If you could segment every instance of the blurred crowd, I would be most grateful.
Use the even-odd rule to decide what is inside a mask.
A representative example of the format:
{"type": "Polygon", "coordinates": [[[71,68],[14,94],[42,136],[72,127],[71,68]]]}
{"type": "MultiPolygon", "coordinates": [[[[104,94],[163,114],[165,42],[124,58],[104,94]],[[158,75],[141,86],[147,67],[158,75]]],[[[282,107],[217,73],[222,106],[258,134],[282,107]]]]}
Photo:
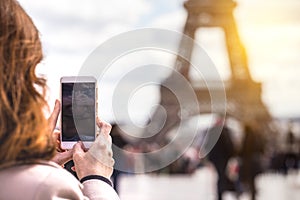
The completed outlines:
{"type": "MultiPolygon", "coordinates": [[[[215,124],[200,133],[195,137],[194,142],[190,147],[181,157],[169,165],[154,172],[158,174],[162,173],[175,174],[191,174],[198,169],[205,166],[213,167],[218,176],[216,193],[218,200],[221,200],[225,192],[229,191],[234,193],[237,199],[243,194],[246,193],[250,196],[252,200],[256,200],[256,189],[255,180],[258,175],[272,172],[284,174],[288,174],[290,170],[298,170],[300,162],[300,140],[293,131],[292,126],[289,126],[288,130],[278,136],[273,133],[267,134],[262,132],[257,121],[253,121],[241,124],[241,130],[238,139],[235,132],[228,124],[227,119],[222,117],[215,120],[215,124]],[[216,142],[212,140],[218,138],[216,142]]],[[[143,142],[133,143],[124,138],[121,129],[116,125],[114,125],[111,133],[113,140],[114,148],[126,150],[127,154],[121,156],[117,154],[116,164],[113,176],[115,188],[118,192],[118,178],[123,173],[134,173],[137,164],[133,157],[130,156],[130,152],[149,152],[161,148],[160,142],[155,142],[147,143],[143,142]]],[[[154,164],[160,161],[144,159],[142,165],[154,164]]]]}

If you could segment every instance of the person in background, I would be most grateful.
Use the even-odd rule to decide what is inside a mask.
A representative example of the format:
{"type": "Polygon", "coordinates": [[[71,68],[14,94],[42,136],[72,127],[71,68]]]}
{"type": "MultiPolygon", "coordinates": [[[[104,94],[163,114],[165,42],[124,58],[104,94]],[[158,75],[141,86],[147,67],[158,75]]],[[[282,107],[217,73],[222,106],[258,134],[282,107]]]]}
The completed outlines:
{"type": "Polygon", "coordinates": [[[43,58],[42,49],[38,31],[30,18],[16,0],[0,0],[0,7],[0,178],[1,182],[0,193],[0,199],[21,200],[44,199],[70,199],[75,200],[86,199],[115,200],[119,199],[109,180],[112,173],[114,161],[112,157],[110,132],[111,126],[99,119],[96,124],[101,127],[101,131],[91,148],[87,152],[81,141],[77,143],[72,150],[62,151],[57,144],[57,134],[52,134],[60,111],[60,102],[56,101],[54,110],[49,120],[45,119],[44,111],[47,106],[45,99],[46,83],[45,79],[36,76],[35,71],[37,65],[43,58]],[[72,159],[74,160],[76,173],[81,182],[60,166],[72,159]],[[59,154],[55,149],[61,150],[59,154]]]}
{"type": "Polygon", "coordinates": [[[219,116],[214,126],[208,130],[207,134],[208,140],[208,144],[212,143],[217,138],[219,138],[211,150],[208,155],[208,159],[214,166],[218,175],[217,188],[217,199],[222,200],[223,193],[226,191],[235,190],[234,183],[227,177],[226,170],[229,159],[235,156],[236,152],[235,147],[233,141],[231,137],[230,129],[226,126],[225,116],[219,116]]]}
{"type": "Polygon", "coordinates": [[[242,184],[244,191],[250,191],[251,199],[255,200],[256,192],[255,183],[255,179],[258,174],[262,173],[264,169],[263,164],[263,156],[265,148],[265,139],[261,132],[258,130],[258,126],[253,122],[245,124],[244,129],[244,137],[239,155],[241,160],[240,173],[240,180],[242,184]]]}
{"type": "Polygon", "coordinates": [[[119,128],[117,124],[112,124],[112,128],[111,133],[112,140],[114,145],[113,145],[114,157],[116,161],[114,170],[112,175],[112,179],[114,184],[114,188],[119,194],[120,190],[120,184],[119,186],[120,180],[120,176],[123,174],[129,173],[125,170],[128,168],[128,160],[125,153],[127,151],[126,148],[130,145],[129,142],[122,137],[122,132],[120,128],[119,128]]]}

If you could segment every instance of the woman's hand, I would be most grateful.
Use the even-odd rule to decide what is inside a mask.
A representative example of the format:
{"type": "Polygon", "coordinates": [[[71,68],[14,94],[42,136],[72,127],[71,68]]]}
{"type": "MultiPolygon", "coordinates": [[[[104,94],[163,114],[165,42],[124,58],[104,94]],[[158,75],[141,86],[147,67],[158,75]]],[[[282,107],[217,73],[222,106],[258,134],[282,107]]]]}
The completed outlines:
{"type": "Polygon", "coordinates": [[[56,131],[52,134],[57,138],[56,141],[57,145],[56,149],[57,151],[56,155],[52,158],[52,162],[53,161],[62,166],[69,161],[72,160],[73,152],[73,150],[63,150],[61,147],[60,136],[60,132],[58,131],[56,131]]]}
{"type": "Polygon", "coordinates": [[[72,159],[73,154],[73,150],[68,151],[61,149],[60,140],[60,132],[55,130],[56,125],[60,111],[60,102],[57,100],[56,99],[54,109],[50,116],[48,120],[50,133],[52,133],[54,141],[56,141],[56,145],[57,153],[52,159],[52,161],[53,161],[60,165],[64,165],[64,164],[72,159]]]}
{"type": "Polygon", "coordinates": [[[113,170],[114,160],[112,157],[112,148],[111,150],[112,140],[109,134],[111,130],[111,125],[105,122],[101,121],[97,119],[97,124],[100,128],[100,132],[95,141],[89,150],[85,151],[86,150],[81,142],[79,142],[74,146],[73,151],[73,158],[77,175],[79,179],[81,179],[89,175],[99,175],[104,177],[110,180],[113,170]]]}

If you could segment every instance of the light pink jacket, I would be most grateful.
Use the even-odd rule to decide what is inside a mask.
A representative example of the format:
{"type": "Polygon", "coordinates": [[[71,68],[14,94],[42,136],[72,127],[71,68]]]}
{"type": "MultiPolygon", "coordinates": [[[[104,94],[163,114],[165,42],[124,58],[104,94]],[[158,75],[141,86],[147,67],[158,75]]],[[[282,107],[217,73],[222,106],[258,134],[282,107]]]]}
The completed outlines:
{"type": "Polygon", "coordinates": [[[35,164],[28,164],[16,165],[0,169],[0,200],[62,200],[64,199],[81,200],[95,199],[100,200],[119,200],[118,196],[112,187],[103,181],[94,179],[88,180],[81,184],[74,176],[58,165],[52,162],[39,162],[35,164]]]}

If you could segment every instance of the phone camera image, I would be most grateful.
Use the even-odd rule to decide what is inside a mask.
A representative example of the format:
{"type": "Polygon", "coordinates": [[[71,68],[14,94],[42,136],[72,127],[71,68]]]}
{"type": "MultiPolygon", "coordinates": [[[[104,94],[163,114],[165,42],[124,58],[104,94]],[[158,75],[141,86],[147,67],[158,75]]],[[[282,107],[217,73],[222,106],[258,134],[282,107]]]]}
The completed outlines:
{"type": "Polygon", "coordinates": [[[75,83],[62,83],[62,141],[95,141],[95,124],[96,119],[95,112],[96,114],[95,107],[96,96],[95,91],[95,83],[90,83],[86,82],[82,83],[79,82],[75,83]]]}

